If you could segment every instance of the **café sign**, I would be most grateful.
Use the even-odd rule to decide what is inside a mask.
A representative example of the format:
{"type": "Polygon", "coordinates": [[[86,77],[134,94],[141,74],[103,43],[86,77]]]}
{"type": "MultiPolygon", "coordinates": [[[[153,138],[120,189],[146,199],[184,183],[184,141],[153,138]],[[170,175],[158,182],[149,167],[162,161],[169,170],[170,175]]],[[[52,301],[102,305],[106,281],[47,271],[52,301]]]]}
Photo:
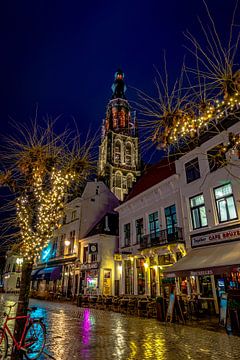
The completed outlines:
{"type": "Polygon", "coordinates": [[[193,236],[192,237],[191,239],[192,243],[192,247],[195,247],[203,245],[209,245],[224,242],[231,240],[233,240],[240,239],[240,228],[236,228],[234,229],[224,230],[212,233],[193,236]]]}
{"type": "Polygon", "coordinates": [[[94,262],[92,263],[81,264],[80,266],[80,270],[85,270],[94,269],[98,269],[99,267],[99,262],[94,262]]]}

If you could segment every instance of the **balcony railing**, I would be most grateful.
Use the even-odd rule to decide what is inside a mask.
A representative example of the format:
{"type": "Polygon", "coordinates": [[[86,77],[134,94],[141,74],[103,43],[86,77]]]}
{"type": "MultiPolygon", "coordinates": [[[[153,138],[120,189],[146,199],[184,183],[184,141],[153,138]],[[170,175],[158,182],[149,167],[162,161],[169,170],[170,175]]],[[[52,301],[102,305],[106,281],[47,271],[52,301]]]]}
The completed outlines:
{"type": "Polygon", "coordinates": [[[185,243],[183,236],[182,228],[178,227],[173,228],[161,230],[155,234],[150,234],[144,235],[142,239],[140,241],[140,249],[151,248],[149,247],[165,245],[173,243],[180,242],[185,243]]]}

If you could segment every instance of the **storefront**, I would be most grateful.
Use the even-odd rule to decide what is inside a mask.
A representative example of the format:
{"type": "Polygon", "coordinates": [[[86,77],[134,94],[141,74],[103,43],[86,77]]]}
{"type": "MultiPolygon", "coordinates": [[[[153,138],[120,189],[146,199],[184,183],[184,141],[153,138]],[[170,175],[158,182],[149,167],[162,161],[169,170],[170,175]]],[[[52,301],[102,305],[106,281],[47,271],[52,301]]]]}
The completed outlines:
{"type": "Polygon", "coordinates": [[[197,296],[201,303],[202,308],[207,310],[211,313],[215,312],[217,315],[219,312],[219,304],[222,293],[227,293],[231,290],[236,290],[240,289],[240,241],[224,243],[209,246],[199,247],[192,250],[183,258],[168,270],[163,273],[166,278],[176,278],[176,292],[182,295],[197,296]]]}
{"type": "Polygon", "coordinates": [[[99,283],[100,273],[99,262],[92,262],[94,263],[90,263],[82,264],[80,266],[80,279],[79,292],[84,294],[87,295],[98,295],[99,293],[99,283]]]}
{"type": "Polygon", "coordinates": [[[33,290],[37,291],[40,295],[47,292],[51,292],[55,293],[61,290],[62,267],[63,266],[57,266],[55,267],[46,267],[38,269],[33,270],[32,273],[31,277],[32,285],[32,290],[33,290]]]}

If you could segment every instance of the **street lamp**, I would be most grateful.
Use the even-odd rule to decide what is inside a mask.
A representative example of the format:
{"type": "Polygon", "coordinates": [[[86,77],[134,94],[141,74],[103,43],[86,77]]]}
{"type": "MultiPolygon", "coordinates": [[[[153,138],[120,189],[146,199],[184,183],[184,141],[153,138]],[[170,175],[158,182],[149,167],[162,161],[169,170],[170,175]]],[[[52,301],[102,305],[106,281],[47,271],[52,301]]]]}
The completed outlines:
{"type": "Polygon", "coordinates": [[[70,245],[70,241],[69,240],[65,240],[65,246],[69,246],[70,245]]]}
{"type": "Polygon", "coordinates": [[[17,265],[22,265],[23,261],[23,258],[17,258],[16,261],[17,265]]]}

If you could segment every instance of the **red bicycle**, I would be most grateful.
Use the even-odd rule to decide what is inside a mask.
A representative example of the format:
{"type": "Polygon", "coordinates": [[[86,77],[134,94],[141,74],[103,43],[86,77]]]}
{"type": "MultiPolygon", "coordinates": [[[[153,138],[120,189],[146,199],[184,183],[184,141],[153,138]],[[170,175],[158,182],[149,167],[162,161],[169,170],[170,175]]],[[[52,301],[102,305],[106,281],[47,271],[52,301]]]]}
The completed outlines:
{"type": "MultiPolygon", "coordinates": [[[[24,354],[25,358],[31,360],[39,358],[43,351],[45,346],[46,338],[46,329],[44,324],[41,318],[31,318],[29,314],[21,316],[17,316],[13,317],[10,316],[11,309],[16,305],[16,303],[12,305],[5,306],[9,308],[8,313],[4,313],[5,318],[3,326],[0,329],[0,359],[5,359],[8,355],[8,350],[9,346],[8,335],[11,337],[13,344],[16,348],[16,349],[24,354]],[[12,320],[17,320],[21,319],[25,322],[23,330],[20,341],[18,342],[15,337],[11,330],[9,329],[8,322],[12,320]]],[[[30,311],[34,311],[38,309],[36,307],[32,307],[27,310],[30,311]]]]}

